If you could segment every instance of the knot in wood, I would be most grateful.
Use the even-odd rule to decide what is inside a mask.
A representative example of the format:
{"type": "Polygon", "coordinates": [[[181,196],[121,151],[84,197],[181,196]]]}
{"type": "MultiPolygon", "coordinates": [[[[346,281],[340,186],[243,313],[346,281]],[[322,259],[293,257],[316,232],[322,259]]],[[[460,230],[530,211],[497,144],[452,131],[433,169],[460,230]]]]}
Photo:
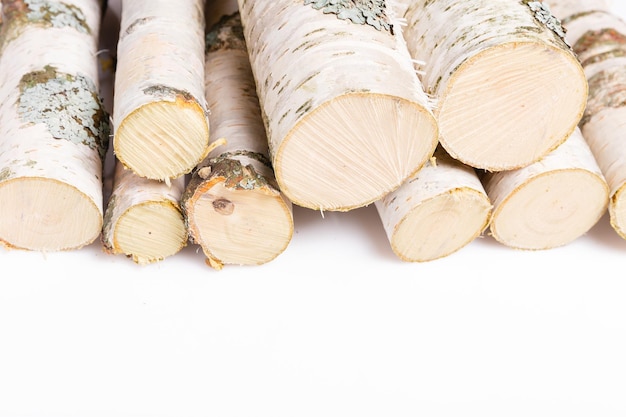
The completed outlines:
{"type": "Polygon", "coordinates": [[[220,198],[215,200],[214,200],[212,204],[216,212],[223,215],[231,215],[234,211],[235,206],[234,205],[230,200],[224,198],[220,198]]]}

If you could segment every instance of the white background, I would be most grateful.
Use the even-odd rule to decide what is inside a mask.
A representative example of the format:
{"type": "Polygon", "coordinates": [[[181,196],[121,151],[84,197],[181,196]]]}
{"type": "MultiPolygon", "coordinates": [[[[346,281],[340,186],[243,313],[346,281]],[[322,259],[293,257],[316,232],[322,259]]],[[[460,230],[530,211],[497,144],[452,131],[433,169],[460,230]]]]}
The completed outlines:
{"type": "MultiPolygon", "coordinates": [[[[121,416],[247,416],[331,417],[406,416],[626,416],[626,243],[613,231],[606,216],[586,235],[562,248],[536,252],[521,252],[500,245],[487,235],[442,260],[419,264],[401,262],[391,251],[374,206],[343,213],[321,213],[295,207],[295,236],[286,251],[269,264],[253,267],[226,266],[221,272],[204,265],[204,256],[193,245],[155,265],[140,266],[125,257],[104,254],[99,242],[75,252],[44,254],[0,249],[0,416],[121,416]]],[[[615,2],[615,11],[626,17],[626,4],[615,2]]]]}

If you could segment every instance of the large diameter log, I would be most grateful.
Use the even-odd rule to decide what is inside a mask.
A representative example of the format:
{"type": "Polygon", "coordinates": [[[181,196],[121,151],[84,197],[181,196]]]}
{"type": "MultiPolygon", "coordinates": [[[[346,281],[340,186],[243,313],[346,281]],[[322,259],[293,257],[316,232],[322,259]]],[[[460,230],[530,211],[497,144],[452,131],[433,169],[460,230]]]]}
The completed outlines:
{"type": "Polygon", "coordinates": [[[206,156],[209,136],[208,113],[203,93],[204,59],[204,0],[124,0],[122,4],[121,26],[117,52],[118,56],[115,87],[114,136],[113,145],[117,158],[127,167],[142,177],[161,180],[178,177],[188,173],[206,156]]]}
{"type": "Polygon", "coordinates": [[[469,1],[445,0],[417,0],[409,3],[404,16],[408,23],[403,32],[413,59],[424,62],[422,80],[424,87],[437,101],[435,112],[439,123],[441,144],[451,156],[470,166],[491,171],[499,171],[520,168],[535,162],[562,143],[572,133],[583,114],[587,97],[587,83],[581,65],[563,39],[564,31],[558,20],[552,16],[546,4],[538,1],[485,0],[469,1]]]}
{"type": "Polygon", "coordinates": [[[96,0],[46,1],[4,0],[2,4],[0,36],[0,241],[9,247],[41,251],[54,251],[76,249],[91,243],[99,236],[103,217],[102,173],[109,132],[109,119],[99,95],[97,57],[98,36],[103,4],[96,0]]]}
{"type": "Polygon", "coordinates": [[[607,183],[590,149],[580,131],[577,127],[567,141],[540,161],[523,168],[510,171],[487,173],[482,178],[486,191],[494,206],[492,219],[490,225],[490,234],[499,242],[512,248],[530,250],[544,250],[566,245],[584,234],[597,223],[607,210],[609,191],[607,183]]]}
{"type": "Polygon", "coordinates": [[[399,27],[391,21],[385,1],[359,2],[340,2],[301,0],[260,1],[240,0],[239,7],[270,146],[270,155],[280,189],[295,204],[312,209],[345,211],[371,203],[397,188],[431,157],[437,143],[438,130],[429,102],[415,71],[399,27]]]}
{"type": "Polygon", "coordinates": [[[456,252],[481,235],[489,223],[491,212],[491,203],[475,171],[471,168],[450,157],[442,148],[438,148],[430,161],[398,189],[379,200],[375,204],[393,251],[401,260],[409,262],[425,262],[442,258],[456,252]]]}
{"type": "Polygon", "coordinates": [[[249,265],[260,265],[273,260],[287,248],[293,233],[292,203],[279,191],[269,159],[268,144],[242,30],[240,18],[238,12],[223,17],[207,34],[206,71],[206,98],[210,109],[211,135],[214,144],[225,138],[226,143],[216,147],[198,167],[187,187],[182,200],[190,241],[200,245],[210,266],[220,270],[224,264],[249,265]]]}
{"type": "Polygon", "coordinates": [[[122,254],[132,259],[135,263],[143,265],[160,261],[179,252],[187,243],[187,232],[179,202],[185,186],[185,177],[174,178],[170,184],[138,176],[133,171],[126,168],[116,160],[112,193],[108,201],[105,213],[102,240],[105,252],[116,255],[122,254]]]}
{"type": "Polygon", "coordinates": [[[577,0],[554,0],[550,3],[555,14],[561,17],[568,29],[567,38],[577,54],[582,64],[589,82],[589,101],[583,118],[580,123],[582,133],[589,145],[609,185],[611,198],[609,206],[610,224],[621,237],[626,239],[626,44],[626,22],[610,10],[609,2],[577,0]]]}

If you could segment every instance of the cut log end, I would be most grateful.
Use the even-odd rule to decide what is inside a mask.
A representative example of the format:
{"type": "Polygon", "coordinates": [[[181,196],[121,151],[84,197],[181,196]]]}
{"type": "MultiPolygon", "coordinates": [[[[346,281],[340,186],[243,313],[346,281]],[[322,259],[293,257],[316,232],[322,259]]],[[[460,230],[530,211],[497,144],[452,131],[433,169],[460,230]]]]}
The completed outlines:
{"type": "Polygon", "coordinates": [[[19,249],[48,252],[78,249],[95,241],[99,235],[102,227],[102,213],[93,201],[73,186],[51,179],[29,177],[10,180],[0,184],[0,239],[6,246],[19,249]]]}
{"type": "Polygon", "coordinates": [[[188,173],[207,155],[209,136],[209,129],[206,116],[201,106],[194,102],[179,97],[176,101],[155,101],[140,107],[128,115],[121,123],[116,132],[114,139],[114,149],[117,157],[126,167],[132,170],[138,175],[145,178],[160,180],[175,178],[188,173]]]}
{"type": "Polygon", "coordinates": [[[573,54],[557,48],[538,43],[521,43],[517,42],[500,45],[485,50],[460,65],[452,76],[443,93],[438,114],[441,142],[450,155],[470,166],[491,171],[502,171],[523,167],[535,162],[565,141],[575,128],[582,117],[586,104],[588,89],[586,78],[581,66],[573,54]]]}
{"type": "Polygon", "coordinates": [[[282,143],[274,159],[274,167],[281,191],[295,204],[316,210],[337,211],[346,211],[370,204],[401,185],[403,181],[420,168],[433,154],[437,141],[437,125],[433,115],[423,107],[407,100],[387,95],[354,93],[340,96],[314,109],[293,128],[282,143]]]}
{"type": "Polygon", "coordinates": [[[459,188],[439,195],[424,202],[413,209],[398,225],[391,239],[391,245],[394,252],[402,261],[413,262],[424,262],[431,261],[445,257],[459,250],[481,235],[488,225],[491,212],[491,202],[485,194],[469,188],[459,188]]]}
{"type": "Polygon", "coordinates": [[[279,193],[267,192],[260,188],[249,190],[234,189],[227,187],[221,182],[212,182],[206,187],[200,187],[195,191],[195,196],[186,202],[186,209],[189,233],[192,241],[199,244],[213,267],[220,270],[223,264],[243,265],[260,265],[273,260],[287,248],[293,233],[293,220],[290,206],[279,193]]]}
{"type": "Polygon", "coordinates": [[[609,190],[603,178],[586,170],[578,169],[566,169],[536,176],[518,188],[516,192],[498,206],[493,215],[490,230],[492,236],[501,243],[512,248],[528,250],[544,250],[566,245],[584,234],[597,223],[607,209],[609,190]]]}
{"type": "Polygon", "coordinates": [[[124,254],[132,258],[135,263],[142,264],[147,264],[160,261],[180,251],[187,243],[187,235],[183,217],[179,209],[169,201],[151,202],[134,206],[123,214],[118,220],[114,234],[114,246],[111,250],[115,253],[124,254]]]}

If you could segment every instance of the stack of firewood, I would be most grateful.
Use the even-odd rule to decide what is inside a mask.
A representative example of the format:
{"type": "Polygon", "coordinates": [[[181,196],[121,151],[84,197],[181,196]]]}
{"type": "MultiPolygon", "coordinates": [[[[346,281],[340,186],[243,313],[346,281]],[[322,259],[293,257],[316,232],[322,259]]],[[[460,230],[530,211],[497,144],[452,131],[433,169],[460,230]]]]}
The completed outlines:
{"type": "Polygon", "coordinates": [[[564,246],[587,232],[609,210],[616,233],[626,238],[626,214],[621,191],[626,183],[624,148],[618,139],[626,132],[626,24],[612,13],[607,2],[592,0],[513,1],[395,0],[368,1],[124,0],[104,2],[99,0],[2,0],[0,31],[0,242],[11,248],[40,251],[76,250],[99,239],[107,253],[125,255],[140,264],[157,262],[180,251],[190,241],[201,247],[211,267],[221,269],[225,264],[258,265],[272,261],[288,247],[294,230],[292,205],[319,211],[347,211],[374,204],[394,253],[405,262],[425,262],[451,255],[485,233],[510,248],[536,250],[564,246]]]}

